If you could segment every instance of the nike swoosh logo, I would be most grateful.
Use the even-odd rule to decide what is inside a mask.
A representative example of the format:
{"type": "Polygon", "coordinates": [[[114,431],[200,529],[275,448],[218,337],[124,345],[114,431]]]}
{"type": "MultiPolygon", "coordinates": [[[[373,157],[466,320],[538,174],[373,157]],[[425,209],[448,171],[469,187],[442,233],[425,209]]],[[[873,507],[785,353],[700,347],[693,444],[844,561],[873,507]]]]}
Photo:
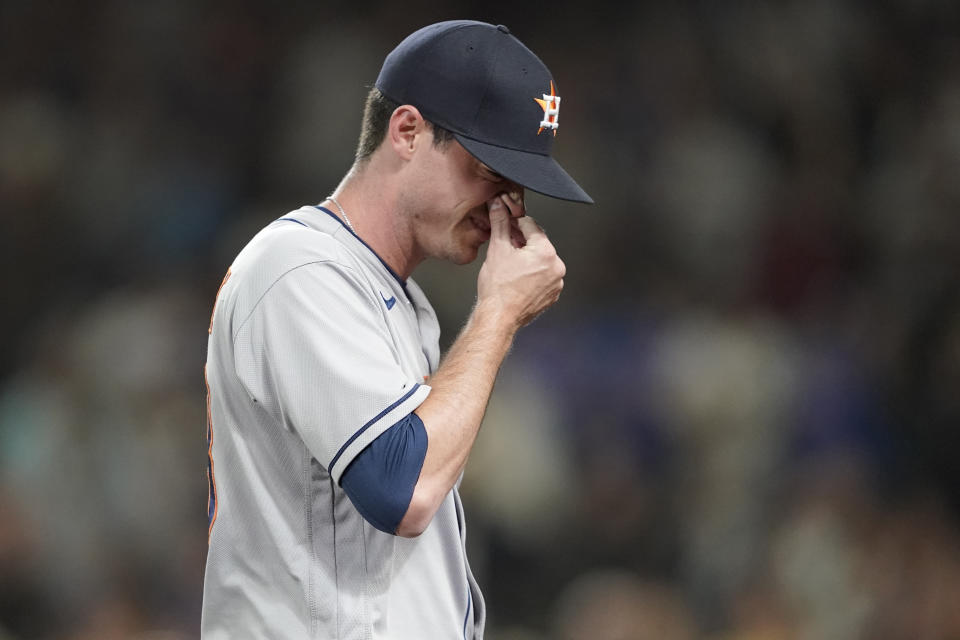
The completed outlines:
{"type": "Polygon", "coordinates": [[[386,305],[387,310],[391,310],[397,301],[395,296],[391,296],[388,300],[384,295],[381,290],[381,297],[386,305]]]}

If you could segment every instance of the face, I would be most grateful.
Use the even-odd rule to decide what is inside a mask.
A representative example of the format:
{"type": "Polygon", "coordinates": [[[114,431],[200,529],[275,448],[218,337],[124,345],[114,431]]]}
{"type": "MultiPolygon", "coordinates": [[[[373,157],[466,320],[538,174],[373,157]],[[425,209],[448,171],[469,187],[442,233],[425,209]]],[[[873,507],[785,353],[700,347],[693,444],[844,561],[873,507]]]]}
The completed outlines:
{"type": "Polygon", "coordinates": [[[487,202],[497,194],[512,191],[522,191],[521,187],[497,174],[471,155],[455,139],[440,148],[433,146],[432,133],[428,133],[426,143],[419,149],[413,163],[403,206],[411,223],[410,229],[418,248],[424,256],[445,259],[460,265],[476,260],[480,246],[490,238],[490,228],[487,202]]]}

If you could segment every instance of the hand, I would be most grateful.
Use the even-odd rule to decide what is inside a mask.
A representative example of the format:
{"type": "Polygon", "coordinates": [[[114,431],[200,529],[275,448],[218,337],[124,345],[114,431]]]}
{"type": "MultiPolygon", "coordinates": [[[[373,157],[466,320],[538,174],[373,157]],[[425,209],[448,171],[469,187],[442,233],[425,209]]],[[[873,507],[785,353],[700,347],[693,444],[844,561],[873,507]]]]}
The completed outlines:
{"type": "Polygon", "coordinates": [[[491,235],[486,257],[478,278],[478,306],[490,307],[516,328],[524,326],[557,301],[563,286],[565,266],[544,232],[533,219],[524,215],[522,200],[518,202],[505,194],[500,194],[487,203],[490,217],[491,235]]]}

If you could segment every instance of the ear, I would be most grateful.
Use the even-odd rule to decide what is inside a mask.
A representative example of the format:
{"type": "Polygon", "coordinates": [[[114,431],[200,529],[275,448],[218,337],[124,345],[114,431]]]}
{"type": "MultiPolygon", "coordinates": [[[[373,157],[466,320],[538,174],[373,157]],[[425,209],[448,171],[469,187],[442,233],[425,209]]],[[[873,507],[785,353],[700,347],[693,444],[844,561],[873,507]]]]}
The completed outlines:
{"type": "Polygon", "coordinates": [[[425,121],[417,108],[411,105],[401,105],[393,113],[390,119],[387,137],[392,148],[402,159],[410,159],[416,147],[425,137],[427,127],[425,121]]]}

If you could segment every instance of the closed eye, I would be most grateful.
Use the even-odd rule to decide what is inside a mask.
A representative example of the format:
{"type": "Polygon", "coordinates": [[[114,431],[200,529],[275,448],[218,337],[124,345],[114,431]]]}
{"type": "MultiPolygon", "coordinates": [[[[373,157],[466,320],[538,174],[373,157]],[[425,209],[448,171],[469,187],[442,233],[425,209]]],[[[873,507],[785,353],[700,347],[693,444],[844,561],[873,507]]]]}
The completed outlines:
{"type": "Polygon", "coordinates": [[[480,172],[483,177],[488,180],[492,182],[497,183],[503,182],[505,178],[482,163],[478,163],[480,164],[480,172]]]}

